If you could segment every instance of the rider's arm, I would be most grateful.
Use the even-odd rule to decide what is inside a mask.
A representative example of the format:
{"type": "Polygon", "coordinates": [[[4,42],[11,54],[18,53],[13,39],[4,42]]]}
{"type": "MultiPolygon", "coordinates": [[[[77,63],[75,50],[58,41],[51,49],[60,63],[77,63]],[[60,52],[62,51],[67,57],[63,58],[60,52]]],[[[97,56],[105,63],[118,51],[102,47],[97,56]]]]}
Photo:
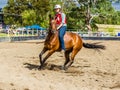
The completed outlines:
{"type": "Polygon", "coordinates": [[[61,23],[57,28],[57,30],[59,30],[61,26],[62,27],[63,26],[65,19],[65,14],[63,13],[61,13],[62,17],[62,22],[61,23]]]}

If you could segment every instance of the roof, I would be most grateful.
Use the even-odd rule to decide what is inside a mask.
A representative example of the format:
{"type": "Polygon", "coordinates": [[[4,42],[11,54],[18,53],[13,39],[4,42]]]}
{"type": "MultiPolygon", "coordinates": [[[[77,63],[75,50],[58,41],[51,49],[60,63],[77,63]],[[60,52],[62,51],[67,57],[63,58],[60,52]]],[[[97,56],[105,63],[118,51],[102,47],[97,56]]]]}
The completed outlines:
{"type": "Polygon", "coordinates": [[[29,29],[33,29],[40,30],[44,30],[46,29],[36,24],[31,26],[27,26],[24,28],[29,29]]]}

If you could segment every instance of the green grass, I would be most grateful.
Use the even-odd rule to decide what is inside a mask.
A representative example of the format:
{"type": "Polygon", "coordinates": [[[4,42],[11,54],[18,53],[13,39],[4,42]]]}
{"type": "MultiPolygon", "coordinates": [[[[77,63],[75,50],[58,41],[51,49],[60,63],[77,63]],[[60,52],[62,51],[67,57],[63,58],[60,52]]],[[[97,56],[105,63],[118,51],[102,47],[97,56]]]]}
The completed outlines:
{"type": "Polygon", "coordinates": [[[0,33],[0,37],[5,37],[9,35],[5,33],[0,33]]]}

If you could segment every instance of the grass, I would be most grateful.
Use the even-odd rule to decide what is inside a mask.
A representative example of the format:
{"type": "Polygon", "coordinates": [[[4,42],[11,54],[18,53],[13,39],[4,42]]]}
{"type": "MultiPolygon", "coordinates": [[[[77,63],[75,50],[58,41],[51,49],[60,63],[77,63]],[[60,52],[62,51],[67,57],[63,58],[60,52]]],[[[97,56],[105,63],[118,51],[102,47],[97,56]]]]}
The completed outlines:
{"type": "Polygon", "coordinates": [[[9,35],[5,33],[0,33],[0,37],[5,37],[9,35]]]}

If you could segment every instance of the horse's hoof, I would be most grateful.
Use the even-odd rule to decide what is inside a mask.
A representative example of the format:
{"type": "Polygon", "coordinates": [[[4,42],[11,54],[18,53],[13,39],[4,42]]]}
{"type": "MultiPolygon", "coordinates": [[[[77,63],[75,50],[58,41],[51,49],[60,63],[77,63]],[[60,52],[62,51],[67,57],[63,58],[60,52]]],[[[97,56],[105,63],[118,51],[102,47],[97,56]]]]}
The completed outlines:
{"type": "Polygon", "coordinates": [[[67,71],[67,68],[63,66],[61,68],[62,71],[67,71]]]}
{"type": "Polygon", "coordinates": [[[40,66],[39,68],[38,66],[38,70],[41,70],[40,66]]]}
{"type": "Polygon", "coordinates": [[[62,74],[63,73],[67,73],[68,71],[69,70],[65,67],[61,69],[62,74]]]}
{"type": "Polygon", "coordinates": [[[61,73],[66,73],[68,71],[64,70],[61,70],[61,73]]]}
{"type": "Polygon", "coordinates": [[[51,65],[49,69],[49,70],[53,70],[54,69],[54,65],[51,65]]]}
{"type": "Polygon", "coordinates": [[[38,70],[42,70],[42,67],[40,66],[39,65],[38,70]]]}

